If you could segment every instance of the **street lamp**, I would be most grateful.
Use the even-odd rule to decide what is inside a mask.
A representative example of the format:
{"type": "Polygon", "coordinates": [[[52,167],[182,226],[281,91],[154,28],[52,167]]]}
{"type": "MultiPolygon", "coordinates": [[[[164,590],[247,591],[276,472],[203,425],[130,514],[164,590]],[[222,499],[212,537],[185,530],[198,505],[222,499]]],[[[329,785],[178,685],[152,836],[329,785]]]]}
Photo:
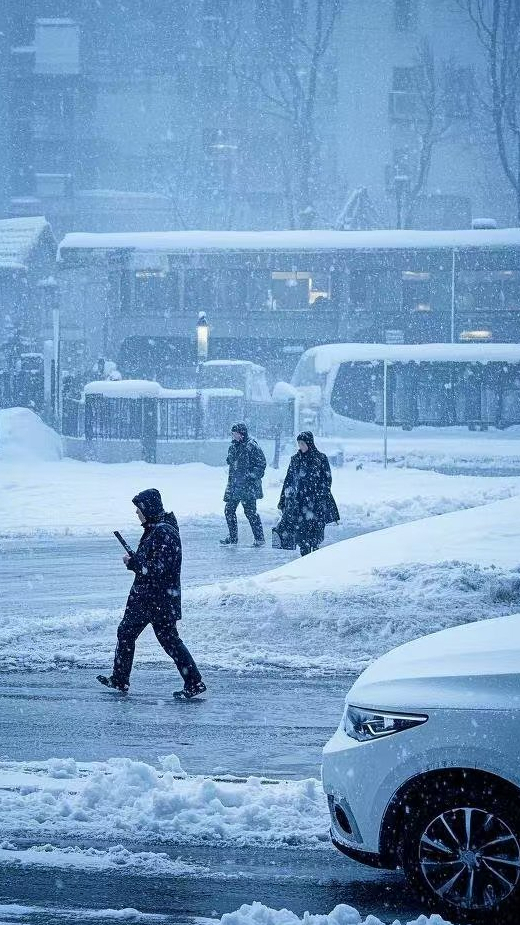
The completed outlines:
{"type": "Polygon", "coordinates": [[[209,328],[205,312],[199,311],[196,329],[197,360],[196,369],[196,387],[197,409],[196,432],[197,437],[203,433],[204,418],[201,398],[200,385],[200,376],[202,364],[207,360],[209,347],[209,328]]]}
{"type": "Polygon", "coordinates": [[[409,177],[406,175],[397,174],[394,179],[394,187],[396,199],[397,226],[398,230],[402,228],[402,219],[403,207],[407,191],[408,191],[409,177]]]}
{"type": "Polygon", "coordinates": [[[199,365],[206,361],[208,357],[209,345],[209,328],[205,312],[200,311],[198,317],[196,329],[197,349],[197,364],[199,365]]]}

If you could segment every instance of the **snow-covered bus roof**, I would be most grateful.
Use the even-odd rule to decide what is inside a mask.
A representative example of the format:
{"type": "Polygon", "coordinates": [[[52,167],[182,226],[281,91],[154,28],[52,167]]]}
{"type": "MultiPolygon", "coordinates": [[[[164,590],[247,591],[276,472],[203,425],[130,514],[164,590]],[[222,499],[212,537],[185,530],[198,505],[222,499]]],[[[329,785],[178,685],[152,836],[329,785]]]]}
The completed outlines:
{"type": "Polygon", "coordinates": [[[156,232],[98,233],[75,232],[67,234],[60,243],[59,256],[65,251],[89,249],[102,250],[127,250],[141,252],[162,252],[171,253],[221,251],[302,251],[411,249],[448,249],[520,247],[520,227],[502,229],[414,230],[334,231],[330,230],[230,231],[178,231],[156,232]]]}
{"type": "Polygon", "coordinates": [[[451,362],[482,363],[497,362],[520,363],[520,344],[449,344],[443,343],[404,345],[395,345],[368,343],[346,343],[317,346],[308,350],[300,357],[299,365],[314,357],[315,372],[319,374],[326,374],[334,367],[345,362],[374,362],[386,360],[390,362],[451,362]]]}

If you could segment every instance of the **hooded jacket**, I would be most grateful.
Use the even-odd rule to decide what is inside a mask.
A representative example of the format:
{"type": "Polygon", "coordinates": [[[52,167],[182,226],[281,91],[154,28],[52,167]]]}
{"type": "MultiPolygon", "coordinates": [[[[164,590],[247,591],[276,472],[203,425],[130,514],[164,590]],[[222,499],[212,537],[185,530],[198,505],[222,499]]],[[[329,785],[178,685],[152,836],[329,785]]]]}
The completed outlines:
{"type": "Polygon", "coordinates": [[[136,552],[131,557],[126,567],[136,574],[130,594],[132,600],[138,599],[139,607],[154,606],[169,610],[174,619],[181,619],[181,581],[182,547],[178,525],[175,515],[164,511],[161,496],[157,489],[147,489],[134,497],[132,501],[142,512],[146,519],[143,525],[143,534],[136,552]]]}
{"type": "Polygon", "coordinates": [[[299,450],[291,458],[280,496],[279,506],[288,520],[296,524],[300,521],[314,520],[322,526],[340,520],[339,512],[331,491],[332,477],[329,461],[326,455],[317,450],[312,432],[302,432],[297,438],[308,445],[307,453],[303,453],[299,450]]]}
{"type": "Polygon", "coordinates": [[[266,466],[266,461],[263,451],[255,440],[250,438],[245,424],[237,424],[231,429],[243,435],[243,441],[232,441],[228,451],[227,462],[229,468],[228,481],[223,501],[240,501],[245,502],[257,500],[263,497],[262,482],[266,466]]]}

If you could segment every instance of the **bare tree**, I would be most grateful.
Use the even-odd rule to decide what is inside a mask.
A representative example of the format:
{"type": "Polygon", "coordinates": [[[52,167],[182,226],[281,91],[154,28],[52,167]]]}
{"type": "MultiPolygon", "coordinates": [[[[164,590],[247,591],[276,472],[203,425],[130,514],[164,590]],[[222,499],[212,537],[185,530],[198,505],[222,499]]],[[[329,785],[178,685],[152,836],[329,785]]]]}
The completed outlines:
{"type": "MultiPolygon", "coordinates": [[[[411,154],[405,168],[408,178],[408,185],[404,205],[404,227],[410,227],[417,200],[427,187],[434,149],[446,137],[451,125],[451,120],[445,97],[445,88],[449,80],[450,65],[446,63],[439,69],[431,45],[427,39],[422,39],[419,45],[413,75],[413,86],[414,106],[411,124],[415,140],[416,150],[411,154]]],[[[397,173],[403,173],[402,167],[397,173]]]]}
{"type": "Polygon", "coordinates": [[[280,134],[280,166],[290,226],[310,227],[315,215],[316,178],[319,167],[318,144],[316,134],[316,113],[324,64],[332,44],[340,7],[340,0],[256,0],[254,16],[249,24],[245,25],[243,34],[234,38],[235,47],[239,38],[242,48],[241,60],[233,59],[239,81],[253,84],[258,92],[265,115],[281,123],[283,130],[280,134]]]}
{"type": "Polygon", "coordinates": [[[514,193],[516,206],[516,221],[520,223],[520,0],[459,0],[459,5],[467,11],[485,51],[487,60],[488,106],[492,121],[500,161],[507,180],[514,193]]]}
{"type": "Polygon", "coordinates": [[[336,218],[333,226],[335,230],[365,230],[379,228],[383,227],[383,221],[381,216],[371,200],[369,193],[366,187],[358,187],[350,192],[342,208],[336,218]]]}

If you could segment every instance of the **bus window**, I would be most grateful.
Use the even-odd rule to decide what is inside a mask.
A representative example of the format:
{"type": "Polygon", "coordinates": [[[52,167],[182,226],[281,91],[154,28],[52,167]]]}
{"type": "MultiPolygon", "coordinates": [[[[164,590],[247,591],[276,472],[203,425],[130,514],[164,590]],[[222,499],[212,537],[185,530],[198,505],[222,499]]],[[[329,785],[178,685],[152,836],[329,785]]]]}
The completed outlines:
{"type": "Polygon", "coordinates": [[[342,363],[339,367],[331,394],[331,406],[333,411],[340,415],[362,421],[373,422],[380,415],[378,410],[382,389],[382,363],[342,363]]]}

